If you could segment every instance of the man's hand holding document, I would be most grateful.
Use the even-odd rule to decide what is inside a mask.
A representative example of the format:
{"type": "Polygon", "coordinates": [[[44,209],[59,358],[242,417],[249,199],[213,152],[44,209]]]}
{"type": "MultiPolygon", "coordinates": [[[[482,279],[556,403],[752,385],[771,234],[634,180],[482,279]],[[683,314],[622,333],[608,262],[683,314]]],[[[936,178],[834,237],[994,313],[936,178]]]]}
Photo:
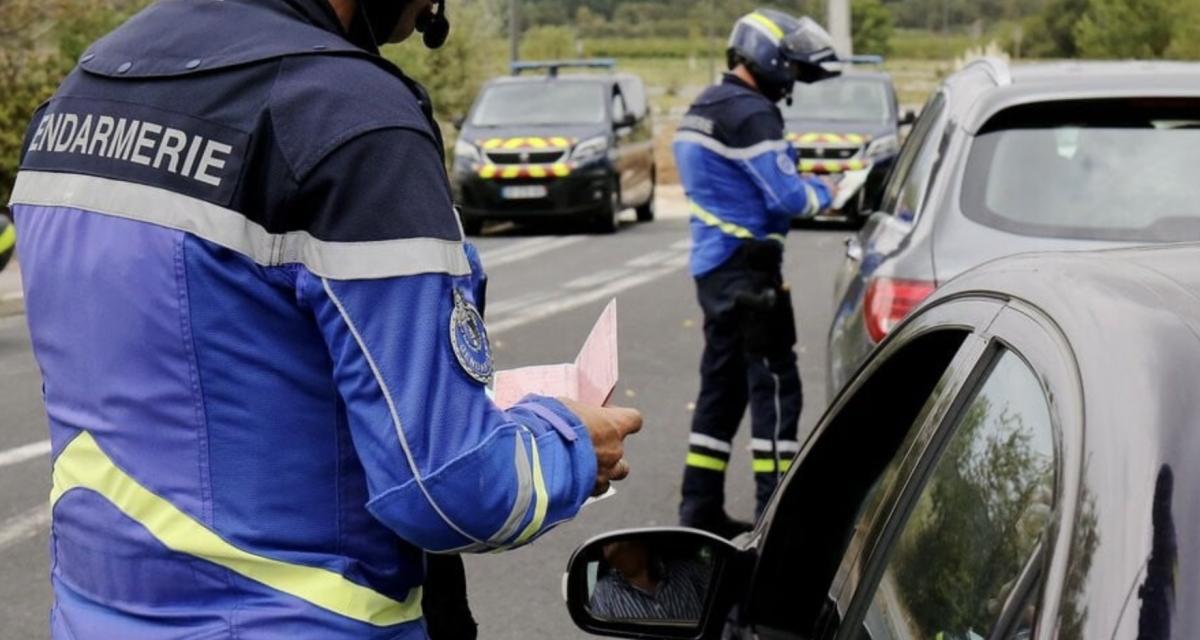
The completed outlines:
{"type": "Polygon", "coordinates": [[[525,367],[497,372],[495,376],[494,401],[502,408],[508,408],[519,402],[525,395],[534,394],[556,397],[587,425],[597,457],[598,468],[596,488],[593,495],[601,499],[614,494],[609,482],[623,480],[629,473],[629,466],[624,457],[623,441],[626,436],[640,430],[643,421],[640,413],[632,409],[605,407],[615,388],[618,377],[618,355],[616,301],[612,300],[603,311],[573,363],[525,367]]]}
{"type": "Polygon", "coordinates": [[[532,393],[574,401],[581,404],[599,407],[607,403],[618,380],[618,358],[616,304],[614,299],[605,308],[573,363],[535,366],[499,371],[495,375],[494,399],[497,405],[506,409],[516,404],[526,395],[532,393]]]}

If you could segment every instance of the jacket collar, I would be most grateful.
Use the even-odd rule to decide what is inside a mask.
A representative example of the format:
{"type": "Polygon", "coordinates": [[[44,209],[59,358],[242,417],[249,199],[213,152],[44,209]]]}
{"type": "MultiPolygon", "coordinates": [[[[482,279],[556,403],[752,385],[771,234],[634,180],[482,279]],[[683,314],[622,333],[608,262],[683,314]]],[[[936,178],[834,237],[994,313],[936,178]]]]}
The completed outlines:
{"type": "Polygon", "coordinates": [[[383,63],[373,46],[367,49],[350,41],[327,0],[159,0],[90,47],[80,60],[80,66],[90,73],[114,77],[157,77],[180,76],[292,55],[315,54],[347,54],[373,58],[383,63]]]}

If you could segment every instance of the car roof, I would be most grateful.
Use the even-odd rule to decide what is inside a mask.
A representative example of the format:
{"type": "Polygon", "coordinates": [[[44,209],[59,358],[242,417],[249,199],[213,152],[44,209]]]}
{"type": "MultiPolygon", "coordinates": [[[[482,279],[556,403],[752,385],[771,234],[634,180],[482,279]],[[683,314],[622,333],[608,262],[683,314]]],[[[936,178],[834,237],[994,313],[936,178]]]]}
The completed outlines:
{"type": "Polygon", "coordinates": [[[950,95],[949,116],[971,133],[975,133],[998,112],[1011,107],[1031,103],[1094,98],[1141,97],[1200,97],[1200,64],[1179,62],[1120,61],[1116,62],[1082,61],[1013,65],[996,58],[984,58],[971,63],[948,78],[943,85],[950,95]]]}
{"type": "MultiPolygon", "coordinates": [[[[1074,526],[1091,529],[1092,543],[1082,542],[1076,534],[1073,554],[1086,553],[1091,557],[1071,559],[1088,567],[1076,586],[1075,603],[1092,611],[1082,637],[1108,637],[1131,621],[1121,618],[1125,599],[1134,586],[1149,582],[1144,571],[1151,552],[1164,553],[1154,540],[1162,540],[1165,530],[1161,517],[1154,516],[1164,499],[1176,539],[1179,566],[1194,566],[1200,559],[1200,503],[1194,492],[1200,481],[1200,399],[1195,387],[1200,377],[1200,243],[1196,243],[1104,251],[1028,254],[997,260],[968,272],[939,289],[929,304],[964,295],[1000,297],[1040,310],[1067,344],[1080,375],[1085,426],[1079,446],[1083,470],[1065,469],[1068,484],[1082,482],[1074,526]],[[1157,488],[1165,474],[1173,479],[1175,494],[1173,502],[1157,488]]],[[[1179,572],[1174,594],[1177,602],[1195,602],[1200,596],[1200,572],[1179,572]]],[[[1189,638],[1200,626],[1200,612],[1194,607],[1176,612],[1174,623],[1189,638]]],[[[1137,610],[1124,613],[1137,622],[1137,610]]]]}
{"type": "Polygon", "coordinates": [[[855,68],[851,68],[844,72],[842,77],[858,79],[868,79],[888,83],[892,83],[892,78],[891,74],[882,71],[862,70],[855,68]]]}
{"type": "Polygon", "coordinates": [[[617,82],[629,80],[638,78],[634,74],[594,73],[561,73],[555,76],[547,74],[536,74],[516,76],[501,76],[488,81],[487,85],[530,84],[552,82],[579,82],[611,85],[617,82]]]}

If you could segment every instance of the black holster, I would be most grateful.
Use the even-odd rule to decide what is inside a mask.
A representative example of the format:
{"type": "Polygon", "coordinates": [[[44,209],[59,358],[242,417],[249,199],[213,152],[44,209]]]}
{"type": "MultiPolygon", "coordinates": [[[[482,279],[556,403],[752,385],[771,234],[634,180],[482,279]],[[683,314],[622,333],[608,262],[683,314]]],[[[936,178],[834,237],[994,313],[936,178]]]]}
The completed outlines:
{"type": "Polygon", "coordinates": [[[743,288],[734,295],[742,324],[746,351],[751,355],[770,356],[793,347],[797,339],[790,293],[783,285],[782,272],[783,244],[772,240],[754,240],[745,242],[732,259],[736,265],[745,269],[747,274],[746,282],[743,288]]]}

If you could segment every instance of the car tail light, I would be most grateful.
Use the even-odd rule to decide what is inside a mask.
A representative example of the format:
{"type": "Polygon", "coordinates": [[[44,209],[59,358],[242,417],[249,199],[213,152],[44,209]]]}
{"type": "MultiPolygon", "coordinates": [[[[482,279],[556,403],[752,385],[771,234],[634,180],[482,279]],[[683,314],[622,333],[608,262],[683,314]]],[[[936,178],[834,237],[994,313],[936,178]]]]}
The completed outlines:
{"type": "Polygon", "coordinates": [[[864,312],[867,331],[872,341],[878,343],[915,308],[936,289],[934,282],[884,278],[875,278],[869,282],[864,304],[864,312]]]}

